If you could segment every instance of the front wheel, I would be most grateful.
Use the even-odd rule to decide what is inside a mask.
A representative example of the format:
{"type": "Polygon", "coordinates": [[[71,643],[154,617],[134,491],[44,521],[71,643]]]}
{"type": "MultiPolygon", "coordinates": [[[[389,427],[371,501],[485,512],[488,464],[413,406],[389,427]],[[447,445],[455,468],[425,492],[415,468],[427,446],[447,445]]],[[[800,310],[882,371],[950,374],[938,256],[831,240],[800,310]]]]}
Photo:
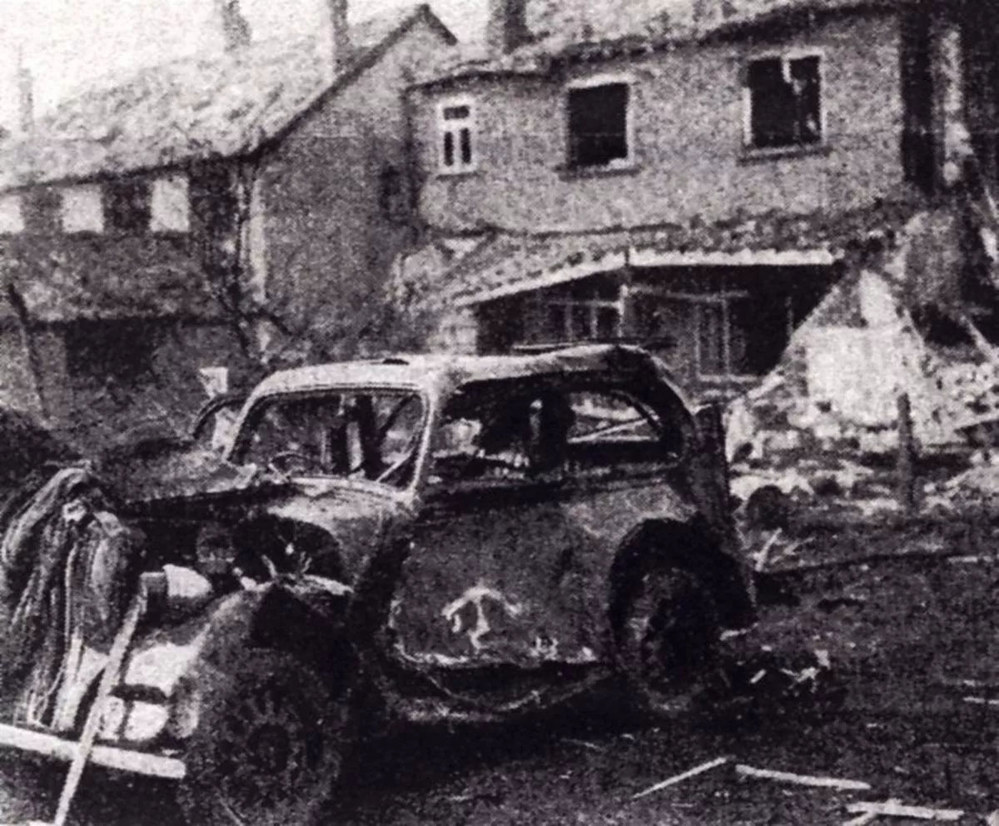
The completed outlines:
{"type": "Polygon", "coordinates": [[[340,770],[346,743],[347,711],[344,703],[333,702],[318,675],[291,656],[268,650],[249,649],[223,685],[205,694],[197,730],[187,750],[187,774],[181,789],[180,802],[189,823],[210,826],[273,826],[310,823],[328,799],[340,770]]]}
{"type": "Polygon", "coordinates": [[[697,698],[701,696],[719,670],[720,629],[714,601],[701,580],[693,572],[671,568],[647,570],[630,582],[614,627],[618,666],[639,703],[652,714],[670,716],[690,709],[697,698]]]}

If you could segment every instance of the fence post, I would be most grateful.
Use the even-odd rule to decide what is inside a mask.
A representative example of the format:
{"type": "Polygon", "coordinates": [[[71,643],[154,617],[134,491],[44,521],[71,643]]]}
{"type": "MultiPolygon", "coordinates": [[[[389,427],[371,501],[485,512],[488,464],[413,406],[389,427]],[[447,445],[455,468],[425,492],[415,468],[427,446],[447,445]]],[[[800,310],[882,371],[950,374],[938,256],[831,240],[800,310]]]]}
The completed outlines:
{"type": "Polygon", "coordinates": [[[899,504],[904,512],[910,514],[915,512],[917,508],[916,447],[912,421],[911,404],[908,394],[903,392],[897,396],[898,417],[897,422],[898,441],[897,464],[897,493],[899,504]]]}

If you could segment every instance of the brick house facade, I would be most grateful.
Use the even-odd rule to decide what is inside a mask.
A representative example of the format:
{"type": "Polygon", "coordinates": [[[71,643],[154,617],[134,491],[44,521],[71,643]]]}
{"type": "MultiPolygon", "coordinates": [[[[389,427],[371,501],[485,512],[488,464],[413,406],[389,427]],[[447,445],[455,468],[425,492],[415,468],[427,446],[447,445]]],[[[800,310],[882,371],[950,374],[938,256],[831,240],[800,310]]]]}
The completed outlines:
{"type": "MultiPolygon", "coordinates": [[[[967,131],[984,181],[995,178],[996,59],[987,52],[981,32],[995,30],[997,12],[981,4],[895,0],[781,0],[777,2],[691,3],[686,19],[674,4],[649,5],[614,4],[601,15],[542,28],[538,21],[564,3],[496,2],[492,14],[506,20],[489,53],[451,61],[412,91],[426,243],[398,262],[397,281],[423,284],[443,310],[434,346],[492,351],[578,339],[634,339],[662,352],[692,390],[728,396],[756,381],[778,362],[794,330],[842,276],[865,267],[890,246],[917,213],[942,209],[969,154],[967,131]]],[[[914,299],[937,303],[948,290],[965,290],[967,262],[938,249],[936,276],[920,265],[926,290],[914,299]]]]}
{"type": "Polygon", "coordinates": [[[425,5],[346,27],[344,3],[331,3],[346,38],[248,42],[247,31],[222,54],[182,60],[144,70],[117,87],[96,89],[65,101],[23,138],[0,144],[0,263],[6,286],[0,331],[0,403],[36,412],[86,445],[135,434],[183,429],[205,397],[203,367],[216,380],[224,367],[237,379],[275,364],[348,350],[377,320],[363,315],[370,297],[379,293],[394,254],[411,240],[411,183],[406,171],[409,125],[403,90],[421,63],[455,42],[452,34],[425,5]]]}

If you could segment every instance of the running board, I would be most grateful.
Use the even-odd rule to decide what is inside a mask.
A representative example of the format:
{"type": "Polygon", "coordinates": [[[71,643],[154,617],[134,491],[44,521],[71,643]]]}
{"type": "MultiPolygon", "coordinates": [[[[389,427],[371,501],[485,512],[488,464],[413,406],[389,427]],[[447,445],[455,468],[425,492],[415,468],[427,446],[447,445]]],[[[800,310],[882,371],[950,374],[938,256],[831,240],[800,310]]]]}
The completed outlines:
{"type": "MultiPolygon", "coordinates": [[[[89,757],[89,762],[108,768],[151,777],[179,780],[186,776],[186,766],[181,759],[103,745],[94,745],[89,757]]],[[[72,761],[77,755],[79,745],[76,741],[64,739],[52,734],[17,727],[0,723],[0,748],[11,748],[34,753],[65,761],[72,761]]]]}

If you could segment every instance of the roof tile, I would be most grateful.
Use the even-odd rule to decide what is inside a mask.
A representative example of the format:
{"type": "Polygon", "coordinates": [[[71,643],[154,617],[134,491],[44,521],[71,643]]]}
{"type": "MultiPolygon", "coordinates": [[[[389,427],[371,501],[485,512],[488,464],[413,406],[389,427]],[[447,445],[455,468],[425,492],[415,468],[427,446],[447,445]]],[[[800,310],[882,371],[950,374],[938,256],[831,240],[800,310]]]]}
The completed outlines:
{"type": "Polygon", "coordinates": [[[144,168],[168,166],[190,160],[232,156],[247,153],[278,134],[330,88],[347,79],[391,37],[427,11],[426,5],[383,14],[352,27],[353,56],[334,77],[327,64],[322,37],[264,40],[222,55],[188,58],[141,70],[127,81],[110,88],[94,86],[63,102],[51,115],[39,120],[33,136],[0,144],[0,189],[66,179],[78,179],[144,168]]]}

